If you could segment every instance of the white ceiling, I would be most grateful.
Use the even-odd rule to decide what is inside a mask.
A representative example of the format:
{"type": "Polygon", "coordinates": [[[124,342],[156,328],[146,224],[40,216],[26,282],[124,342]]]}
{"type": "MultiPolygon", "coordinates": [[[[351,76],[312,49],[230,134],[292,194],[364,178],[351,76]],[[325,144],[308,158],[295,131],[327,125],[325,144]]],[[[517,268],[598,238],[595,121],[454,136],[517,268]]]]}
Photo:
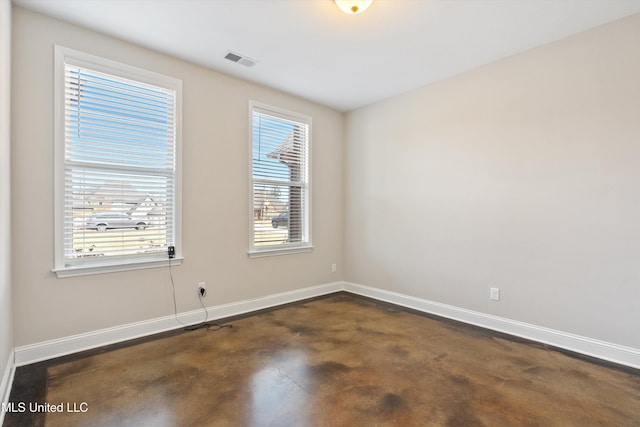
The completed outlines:
{"type": "Polygon", "coordinates": [[[359,15],[346,15],[337,8],[332,0],[14,0],[15,4],[65,20],[244,79],[264,84],[343,111],[347,111],[451,76],[517,53],[640,11],[640,0],[375,0],[367,11],[359,15]],[[260,62],[251,68],[222,59],[229,49],[255,59],[260,62]]]}

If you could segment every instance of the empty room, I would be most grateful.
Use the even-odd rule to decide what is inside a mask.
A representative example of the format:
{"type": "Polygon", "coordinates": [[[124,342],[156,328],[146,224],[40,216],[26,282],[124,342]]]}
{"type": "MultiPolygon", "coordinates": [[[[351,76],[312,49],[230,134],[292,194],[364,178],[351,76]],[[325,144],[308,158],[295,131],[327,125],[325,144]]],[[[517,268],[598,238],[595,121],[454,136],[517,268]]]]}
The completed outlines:
{"type": "Polygon", "coordinates": [[[640,415],[640,0],[0,0],[0,426],[639,426],[640,415]]]}

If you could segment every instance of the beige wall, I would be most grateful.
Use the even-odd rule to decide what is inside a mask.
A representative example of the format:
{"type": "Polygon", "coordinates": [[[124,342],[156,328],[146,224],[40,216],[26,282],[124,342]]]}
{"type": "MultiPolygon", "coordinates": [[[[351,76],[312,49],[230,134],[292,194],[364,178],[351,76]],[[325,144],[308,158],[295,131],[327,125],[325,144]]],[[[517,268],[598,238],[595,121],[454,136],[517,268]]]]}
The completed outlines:
{"type": "Polygon", "coordinates": [[[640,309],[640,47],[640,14],[616,22],[512,57],[450,79],[349,113],[346,122],[346,182],[345,255],[347,262],[346,280],[468,309],[640,349],[640,335],[637,328],[640,309]],[[501,302],[489,301],[489,287],[499,287],[503,293],[501,302]]]}
{"type": "Polygon", "coordinates": [[[179,312],[199,308],[196,286],[199,281],[206,281],[208,293],[205,302],[212,306],[341,280],[342,254],[343,194],[342,164],[343,154],[343,115],[330,109],[257,85],[243,81],[19,8],[15,6],[13,26],[13,114],[12,193],[15,313],[15,345],[20,346],[79,333],[173,314],[169,269],[163,268],[62,279],[57,279],[51,271],[53,263],[53,45],[57,44],[182,79],[183,87],[183,265],[173,269],[179,312]],[[312,116],[313,121],[312,184],[313,188],[312,235],[315,250],[309,253],[254,259],[248,259],[249,221],[248,173],[249,99],[312,116]],[[338,273],[331,273],[331,263],[338,263],[338,273]]]}
{"type": "MultiPolygon", "coordinates": [[[[7,0],[0,0],[0,380],[1,382],[13,345],[11,279],[10,268],[11,264],[10,225],[10,95],[11,33],[11,2],[7,0]]],[[[0,393],[0,403],[3,397],[0,393]]]]}

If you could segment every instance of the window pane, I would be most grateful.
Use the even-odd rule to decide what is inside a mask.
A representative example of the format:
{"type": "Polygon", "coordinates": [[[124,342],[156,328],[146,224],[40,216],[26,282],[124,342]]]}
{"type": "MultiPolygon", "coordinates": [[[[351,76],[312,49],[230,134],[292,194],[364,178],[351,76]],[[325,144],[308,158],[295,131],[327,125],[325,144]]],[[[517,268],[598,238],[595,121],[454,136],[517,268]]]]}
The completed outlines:
{"type": "Polygon", "coordinates": [[[174,165],[174,111],[175,95],[164,89],[136,86],[134,82],[118,79],[77,67],[67,66],[67,78],[69,82],[66,94],[66,117],[65,136],[67,144],[66,159],[70,161],[118,166],[160,168],[172,169],[174,165]]]}
{"type": "Polygon", "coordinates": [[[267,185],[254,183],[254,245],[260,246],[288,243],[289,234],[288,205],[288,188],[283,186],[267,185]]]}
{"type": "Polygon", "coordinates": [[[65,242],[68,258],[75,258],[132,255],[166,250],[167,245],[173,241],[172,228],[168,218],[173,218],[173,192],[167,192],[167,188],[172,188],[172,178],[166,176],[134,174],[95,170],[84,168],[72,168],[66,173],[68,193],[65,202],[66,209],[65,242]]]}

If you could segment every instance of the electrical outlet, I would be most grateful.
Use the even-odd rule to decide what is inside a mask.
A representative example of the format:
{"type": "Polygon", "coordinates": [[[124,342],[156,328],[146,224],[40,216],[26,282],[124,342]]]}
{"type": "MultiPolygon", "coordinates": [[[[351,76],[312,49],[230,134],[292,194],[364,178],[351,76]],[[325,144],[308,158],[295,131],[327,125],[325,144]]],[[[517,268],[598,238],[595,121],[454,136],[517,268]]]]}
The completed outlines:
{"type": "Polygon", "coordinates": [[[334,262],[331,266],[331,272],[334,273],[337,271],[337,264],[335,263],[334,262]]]}
{"type": "Polygon", "coordinates": [[[490,299],[492,300],[499,301],[500,299],[500,289],[498,288],[490,288],[490,299]]]}
{"type": "Polygon", "coordinates": [[[198,285],[198,292],[200,297],[202,297],[206,296],[206,282],[199,282],[198,285]]]}

